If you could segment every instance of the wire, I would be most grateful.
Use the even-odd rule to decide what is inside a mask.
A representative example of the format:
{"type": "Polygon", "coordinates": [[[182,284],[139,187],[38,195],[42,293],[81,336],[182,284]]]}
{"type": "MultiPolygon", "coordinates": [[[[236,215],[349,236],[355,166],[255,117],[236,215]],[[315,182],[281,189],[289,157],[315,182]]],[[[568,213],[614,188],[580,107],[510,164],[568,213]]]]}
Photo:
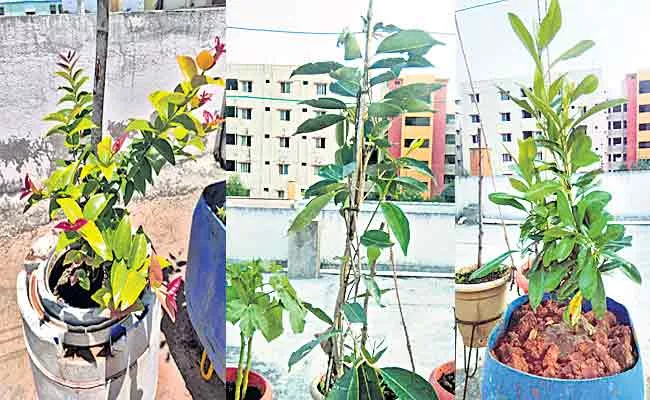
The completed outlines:
{"type": "MultiPolygon", "coordinates": [[[[303,35],[340,35],[341,32],[331,32],[323,31],[319,32],[313,31],[298,31],[278,29],[264,28],[245,27],[237,26],[228,26],[227,29],[232,30],[251,31],[255,32],[278,33],[290,34],[303,35]]],[[[437,35],[455,36],[457,33],[451,32],[428,31],[427,33],[437,35]]],[[[358,31],[350,33],[357,34],[361,34],[365,32],[358,31]]]]}
{"type": "Polygon", "coordinates": [[[455,12],[457,13],[466,11],[474,9],[483,7],[497,4],[509,1],[507,0],[498,0],[490,2],[478,4],[473,6],[468,7],[456,10],[455,12]]]}

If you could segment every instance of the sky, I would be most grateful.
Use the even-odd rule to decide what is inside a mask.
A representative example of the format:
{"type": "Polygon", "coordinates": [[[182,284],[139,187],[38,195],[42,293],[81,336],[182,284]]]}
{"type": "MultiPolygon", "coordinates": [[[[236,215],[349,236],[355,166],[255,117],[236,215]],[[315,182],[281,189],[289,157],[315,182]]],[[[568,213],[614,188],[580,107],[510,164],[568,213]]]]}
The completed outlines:
{"type": "MultiPolygon", "coordinates": [[[[347,28],[351,31],[360,31],[362,27],[361,15],[365,16],[368,0],[254,0],[238,1],[228,1],[227,12],[227,22],[229,27],[243,27],[318,32],[339,32],[347,28]]],[[[333,60],[342,61],[343,50],[336,47],[337,35],[304,35],[243,31],[230,28],[227,32],[227,63],[254,63],[299,65],[307,62],[333,60]]],[[[441,32],[446,34],[431,34],[437,40],[443,42],[446,46],[435,46],[426,57],[437,67],[430,72],[440,77],[450,79],[450,87],[454,85],[456,50],[456,39],[453,15],[456,0],[374,0],[374,21],[397,25],[402,29],[413,28],[421,29],[431,32],[441,32]]]]}
{"type": "MultiPolygon", "coordinates": [[[[601,85],[613,96],[622,95],[622,82],[626,74],[641,69],[650,69],[650,46],[646,45],[650,34],[650,0],[560,0],[563,19],[562,28],[550,46],[551,58],[571,47],[580,40],[587,39],[596,41],[596,46],[579,58],[562,66],[560,70],[601,68],[603,75],[601,85]]],[[[501,78],[511,76],[529,76],[532,72],[531,59],[512,31],[508,22],[507,13],[512,12],[520,16],[528,28],[537,18],[537,0],[510,0],[505,2],[457,13],[461,35],[468,57],[473,80],[501,78]]],[[[457,9],[492,2],[488,0],[457,0],[457,9]]],[[[467,79],[462,58],[457,55],[458,79],[463,82],[467,79]]],[[[539,0],[543,10],[547,0],[539,0]]]]}

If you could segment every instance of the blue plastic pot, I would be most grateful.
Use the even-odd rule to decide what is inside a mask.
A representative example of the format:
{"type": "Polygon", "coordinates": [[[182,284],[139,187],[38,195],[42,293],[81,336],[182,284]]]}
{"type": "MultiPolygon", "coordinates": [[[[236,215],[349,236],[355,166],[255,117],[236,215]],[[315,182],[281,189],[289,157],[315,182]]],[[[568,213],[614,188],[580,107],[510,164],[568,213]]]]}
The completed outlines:
{"type": "MultiPolygon", "coordinates": [[[[515,369],[502,363],[495,359],[490,350],[495,348],[499,337],[504,334],[514,311],[528,301],[528,296],[522,296],[509,304],[503,319],[490,334],[483,369],[482,385],[481,390],[483,400],[590,400],[644,400],[644,379],[642,363],[635,333],[627,309],[622,305],[607,297],[607,309],[616,315],[618,322],[631,326],[634,339],[634,344],[638,357],[636,363],[633,368],[619,374],[595,379],[573,380],[549,378],[532,375],[515,369]]],[[[584,311],[589,311],[591,307],[587,304],[584,311]]]]}
{"type": "Polygon", "coordinates": [[[202,345],[214,367],[216,373],[225,383],[225,349],[226,345],[225,324],[226,311],[225,307],[226,297],[225,290],[226,230],[224,225],[214,212],[217,206],[222,207],[225,201],[225,182],[219,182],[205,189],[194,210],[188,252],[188,262],[186,272],[185,292],[188,312],[190,319],[202,345]]]}

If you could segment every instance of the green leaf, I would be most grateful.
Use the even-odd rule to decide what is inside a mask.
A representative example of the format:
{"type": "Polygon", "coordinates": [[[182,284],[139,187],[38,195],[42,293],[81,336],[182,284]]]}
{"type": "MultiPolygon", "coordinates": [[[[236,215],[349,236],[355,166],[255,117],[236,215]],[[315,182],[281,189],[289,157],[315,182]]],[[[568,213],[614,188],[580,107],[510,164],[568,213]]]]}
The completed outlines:
{"type": "Polygon", "coordinates": [[[568,60],[579,56],[594,46],[596,42],[589,40],[582,40],[574,46],[562,54],[551,64],[551,68],[560,61],[568,60]]]}
{"type": "Polygon", "coordinates": [[[506,193],[499,192],[489,193],[488,198],[494,203],[500,205],[505,205],[513,207],[521,210],[526,211],[525,206],[520,203],[517,199],[517,197],[511,195],[506,193]]]}
{"type": "Polygon", "coordinates": [[[79,232],[81,235],[88,243],[96,254],[104,260],[109,261],[113,259],[113,255],[111,250],[107,246],[103,237],[101,233],[97,227],[94,221],[90,220],[84,225],[80,228],[79,232]]]}
{"type": "Polygon", "coordinates": [[[535,62],[538,70],[543,71],[541,60],[537,51],[537,48],[534,42],[533,38],[521,20],[517,15],[508,12],[508,17],[513,30],[529,53],[535,62]]]}
{"type": "Polygon", "coordinates": [[[574,100],[578,99],[580,96],[590,94],[596,91],[598,87],[599,82],[597,76],[593,74],[589,74],[581,81],[575,89],[571,97],[573,101],[574,100]]]}
{"type": "Polygon", "coordinates": [[[71,223],[75,223],[78,220],[84,218],[83,212],[76,201],[70,198],[60,198],[55,200],[61,207],[64,213],[71,223]]]}
{"type": "Polygon", "coordinates": [[[500,270],[505,260],[512,254],[516,253],[516,250],[511,250],[504,253],[492,260],[486,263],[481,266],[470,275],[469,279],[471,281],[480,279],[492,273],[500,270]]]}
{"type": "Polygon", "coordinates": [[[366,247],[370,247],[372,246],[380,248],[387,248],[393,245],[388,234],[384,231],[380,230],[369,230],[364,232],[360,240],[362,245],[366,247]]]}
{"type": "Polygon", "coordinates": [[[356,368],[349,368],[341,378],[335,381],[334,385],[325,400],[359,400],[359,395],[358,372],[356,368]]]}
{"type": "Polygon", "coordinates": [[[374,246],[370,246],[368,247],[367,248],[367,254],[368,262],[367,262],[369,266],[374,265],[381,254],[381,249],[378,247],[374,246]]]}
{"type": "Polygon", "coordinates": [[[441,45],[442,43],[432,38],[427,32],[420,30],[402,30],[385,38],[380,44],[377,49],[377,53],[411,52],[430,49],[433,45],[441,45]]]}
{"type": "Polygon", "coordinates": [[[137,270],[142,266],[147,256],[147,240],[145,235],[140,233],[135,235],[131,244],[130,249],[128,260],[128,268],[137,270]]]}
{"type": "MultiPolygon", "coordinates": [[[[373,277],[366,275],[363,276],[367,290],[376,302],[380,307],[385,307],[381,303],[381,291],[377,283],[373,277]]],[[[378,250],[378,248],[374,248],[378,250]]]]}
{"type": "Polygon", "coordinates": [[[571,226],[575,225],[574,217],[573,216],[572,209],[568,201],[566,194],[562,191],[557,191],[557,203],[558,213],[562,222],[566,225],[571,226]]]}
{"type": "Polygon", "coordinates": [[[593,258],[588,254],[584,259],[584,263],[577,266],[580,268],[579,273],[579,284],[580,290],[584,296],[588,300],[592,300],[597,284],[599,272],[594,264],[593,258]]]}
{"type": "Polygon", "coordinates": [[[384,102],[371,103],[368,109],[368,114],[373,117],[383,118],[388,117],[392,117],[400,115],[403,111],[400,107],[392,103],[384,102]]]}
{"type": "Polygon", "coordinates": [[[346,184],[341,183],[336,180],[329,179],[325,179],[317,182],[311,186],[305,191],[304,196],[306,198],[312,197],[339,190],[344,188],[346,184]]]}
{"type": "Polygon", "coordinates": [[[597,277],[594,291],[592,297],[591,302],[592,308],[597,318],[601,319],[604,317],[606,310],[606,299],[604,286],[601,275],[597,273],[597,277]]]}
{"type": "Polygon", "coordinates": [[[157,138],[153,140],[153,146],[170,164],[175,165],[175,159],[173,150],[171,146],[167,140],[161,138],[157,138]]]}
{"type": "Polygon", "coordinates": [[[418,193],[424,193],[428,191],[428,186],[423,182],[412,177],[406,176],[399,176],[394,178],[394,182],[406,189],[414,190],[418,193]]]}
{"type": "Polygon", "coordinates": [[[150,125],[149,121],[140,119],[132,119],[125,129],[125,132],[136,131],[142,131],[153,132],[156,130],[150,125]]]}
{"type": "Polygon", "coordinates": [[[78,121],[78,122],[74,127],[68,134],[69,135],[87,130],[96,128],[96,126],[92,121],[90,118],[83,118],[79,120],[78,121]]]}
{"type": "Polygon", "coordinates": [[[509,177],[509,181],[512,187],[516,190],[523,193],[527,192],[529,189],[527,185],[519,180],[515,178],[509,177]]]}
{"type": "Polygon", "coordinates": [[[403,58],[398,57],[396,58],[387,58],[378,60],[373,63],[369,68],[370,69],[384,69],[388,68],[389,69],[406,63],[408,61],[407,60],[403,58]]]}
{"type": "Polygon", "coordinates": [[[544,49],[549,45],[560,29],[562,22],[562,16],[558,0],[551,0],[547,13],[540,25],[538,36],[538,41],[540,49],[544,49]]]}
{"type": "Polygon", "coordinates": [[[113,236],[113,250],[115,254],[116,259],[126,259],[130,253],[131,243],[132,234],[130,221],[127,214],[125,214],[120,221],[116,230],[113,236]]]}
{"type": "Polygon", "coordinates": [[[568,267],[563,264],[555,266],[545,273],[544,278],[544,292],[550,292],[554,291],[565,277],[568,271],[568,267]]]}
{"type": "Polygon", "coordinates": [[[335,98],[324,97],[326,98],[321,98],[302,101],[297,104],[305,104],[315,108],[324,109],[346,109],[347,107],[345,103],[335,98]]]}
{"type": "Polygon", "coordinates": [[[357,59],[362,57],[359,45],[354,34],[349,32],[345,34],[344,45],[345,52],[344,59],[347,60],[352,60],[357,59]]]}
{"type": "Polygon", "coordinates": [[[519,150],[518,161],[518,166],[521,172],[522,177],[529,183],[531,183],[534,169],[534,161],[536,157],[537,151],[537,147],[535,141],[531,138],[524,140],[520,140],[518,143],[519,150]]]}
{"type": "Polygon", "coordinates": [[[434,91],[438,90],[444,86],[443,84],[435,83],[415,83],[413,84],[405,85],[391,91],[387,93],[384,97],[386,99],[394,99],[399,100],[413,98],[424,99],[424,98],[428,99],[434,91]]]}
{"type": "Polygon", "coordinates": [[[133,270],[129,270],[127,273],[126,280],[120,292],[121,306],[121,310],[125,310],[136,302],[139,297],[143,291],[147,283],[147,281],[143,274],[137,271],[133,270]]]}
{"type": "Polygon", "coordinates": [[[375,86],[379,84],[393,80],[397,78],[397,74],[391,71],[387,71],[387,72],[382,73],[370,79],[370,84],[371,86],[375,86]]]}
{"type": "Polygon", "coordinates": [[[288,231],[290,233],[295,233],[303,230],[321,211],[334,197],[335,193],[331,192],[319,196],[312,199],[296,217],[293,221],[288,231]]]}
{"type": "Polygon", "coordinates": [[[532,201],[538,201],[543,199],[549,195],[556,192],[561,189],[561,185],[555,181],[541,181],[531,186],[529,190],[525,195],[525,198],[532,201]]]}
{"type": "Polygon", "coordinates": [[[296,132],[294,135],[312,132],[319,131],[325,128],[334,125],[346,119],[341,115],[329,114],[325,114],[305,121],[298,127],[296,132]]]}
{"type": "Polygon", "coordinates": [[[581,132],[575,136],[571,150],[571,160],[574,172],[581,167],[585,167],[600,161],[600,157],[596,153],[592,151],[592,141],[589,136],[581,132]]]}
{"type": "Polygon", "coordinates": [[[567,237],[560,240],[558,244],[557,244],[553,253],[557,261],[560,262],[564,261],[571,253],[575,245],[575,239],[572,237],[567,237]]]}
{"type": "Polygon", "coordinates": [[[317,346],[321,343],[335,337],[339,334],[339,331],[330,331],[326,333],[321,335],[320,335],[311,341],[305,344],[291,354],[288,363],[288,368],[290,372],[292,367],[293,366],[300,361],[306,356],[317,346]]]}
{"type": "Polygon", "coordinates": [[[311,304],[310,303],[302,302],[302,305],[311,313],[319,319],[327,324],[331,326],[334,325],[334,324],[331,318],[321,309],[317,307],[315,307],[311,304]]]}
{"type": "Polygon", "coordinates": [[[415,159],[408,157],[400,157],[398,160],[408,169],[413,170],[432,178],[434,177],[432,172],[427,162],[415,159]]]}
{"type": "Polygon", "coordinates": [[[572,123],[572,127],[576,127],[580,125],[580,123],[598,112],[603,111],[609,108],[626,103],[628,101],[624,98],[620,98],[618,99],[608,100],[600,103],[594,106],[580,116],[577,120],[572,123]]]}
{"type": "Polygon", "coordinates": [[[403,212],[400,207],[391,202],[382,202],[381,207],[383,214],[390,229],[400,245],[404,255],[407,255],[410,238],[410,231],[409,222],[406,216],[403,212]]]}
{"type": "Polygon", "coordinates": [[[437,396],[433,389],[432,385],[420,376],[410,371],[396,367],[387,367],[380,370],[383,381],[393,392],[399,400],[418,400],[429,399],[436,400],[437,396]]]}
{"type": "Polygon", "coordinates": [[[330,84],[330,90],[332,93],[347,97],[356,97],[360,89],[359,85],[355,82],[343,81],[337,81],[330,84]]]}
{"type": "Polygon", "coordinates": [[[85,205],[83,211],[83,215],[85,219],[90,220],[95,220],[102,212],[108,203],[110,198],[101,193],[91,196],[85,205]]]}
{"type": "Polygon", "coordinates": [[[277,306],[269,305],[261,306],[257,304],[254,304],[249,307],[249,313],[251,314],[251,318],[255,327],[259,328],[267,342],[272,341],[281,336],[283,332],[282,308],[277,306]]]}
{"type": "Polygon", "coordinates": [[[75,276],[78,280],[79,285],[86,291],[90,290],[90,281],[86,271],[82,269],[79,269],[75,270],[75,276]]]}
{"type": "Polygon", "coordinates": [[[544,291],[544,271],[540,265],[536,270],[532,271],[528,276],[529,280],[529,299],[531,306],[534,311],[540,305],[543,297],[544,291]]]}
{"type": "Polygon", "coordinates": [[[297,75],[306,75],[327,74],[340,68],[344,66],[338,62],[328,61],[325,62],[321,62],[311,63],[305,64],[295,69],[292,73],[290,77],[297,75]]]}
{"type": "Polygon", "coordinates": [[[638,284],[642,284],[642,278],[640,273],[636,267],[633,264],[619,256],[613,252],[609,251],[605,251],[604,253],[608,258],[617,263],[624,273],[633,281],[638,284]]]}
{"type": "Polygon", "coordinates": [[[345,303],[342,307],[343,312],[346,318],[349,323],[367,323],[367,318],[363,308],[361,304],[357,303],[345,303]]]}

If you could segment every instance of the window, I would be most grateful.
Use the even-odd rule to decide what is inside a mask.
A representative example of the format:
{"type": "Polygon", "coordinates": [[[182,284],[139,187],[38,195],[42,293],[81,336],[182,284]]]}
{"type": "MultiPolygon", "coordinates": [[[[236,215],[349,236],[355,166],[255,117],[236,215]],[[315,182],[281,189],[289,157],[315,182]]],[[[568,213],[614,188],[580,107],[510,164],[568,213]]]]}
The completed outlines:
{"type": "Polygon", "coordinates": [[[307,163],[306,162],[302,162],[301,165],[302,166],[307,166],[307,163]]]}
{"type": "Polygon", "coordinates": [[[501,91],[500,94],[500,98],[502,101],[506,101],[510,99],[509,94],[509,92],[505,91],[501,91]]]}
{"type": "Polygon", "coordinates": [[[623,106],[623,111],[626,112],[627,112],[627,103],[624,103],[623,106]]]}
{"type": "Polygon", "coordinates": [[[225,170],[228,171],[235,171],[235,161],[233,160],[226,160],[225,165],[225,170]]]}
{"type": "Polygon", "coordinates": [[[242,90],[243,92],[252,93],[253,89],[253,82],[251,81],[246,81],[242,80],[241,82],[242,90]]]}
{"type": "Polygon", "coordinates": [[[289,138],[287,137],[281,137],[279,138],[280,142],[280,147],[283,148],[289,148],[289,138]]]}
{"type": "Polygon", "coordinates": [[[622,154],[618,154],[618,153],[613,155],[613,161],[616,162],[620,161],[620,159],[622,156],[622,154]]]}
{"type": "Polygon", "coordinates": [[[265,165],[270,165],[270,161],[265,161],[265,165]]]}
{"type": "Polygon", "coordinates": [[[268,80],[267,78],[265,81],[266,84],[269,84],[270,82],[269,78],[268,80]]]}
{"type": "Polygon", "coordinates": [[[314,112],[317,117],[325,115],[327,113],[324,111],[314,111],[314,112]]]}
{"type": "Polygon", "coordinates": [[[265,107],[265,111],[268,112],[271,110],[270,107],[265,107]]]}
{"type": "Polygon", "coordinates": [[[303,79],[302,84],[306,86],[307,84],[308,86],[308,81],[304,80],[303,79]]]}
{"type": "Polygon", "coordinates": [[[502,140],[502,142],[512,142],[512,134],[510,133],[503,133],[501,134],[502,140]]]}
{"type": "Polygon", "coordinates": [[[444,179],[444,184],[449,184],[454,182],[455,180],[455,176],[453,175],[444,175],[443,181],[444,179]]]}
{"type": "Polygon", "coordinates": [[[250,173],[251,169],[250,170],[251,165],[250,162],[241,162],[237,164],[239,164],[239,168],[238,168],[240,173],[250,173]]]}
{"type": "Polygon", "coordinates": [[[269,188],[268,187],[264,187],[266,188],[263,188],[264,193],[265,192],[269,192],[269,188]]]}
{"type": "Polygon", "coordinates": [[[613,138],[612,141],[613,145],[618,145],[622,144],[622,138],[618,137],[617,138],[613,138]]]}
{"type": "Polygon", "coordinates": [[[278,190],[277,193],[278,198],[282,199],[285,198],[285,191],[283,190],[278,190]]]}
{"type": "Polygon", "coordinates": [[[480,123],[480,116],[477,114],[472,114],[470,115],[472,123],[480,123]]]}
{"type": "Polygon", "coordinates": [[[508,153],[503,153],[502,156],[502,161],[505,162],[511,162],[512,160],[512,156],[508,153]]]}
{"type": "Polygon", "coordinates": [[[234,134],[226,134],[226,144],[233,145],[237,144],[236,143],[236,135],[234,134]]]}
{"type": "Polygon", "coordinates": [[[238,110],[240,118],[246,120],[251,120],[252,118],[252,109],[250,108],[239,108],[238,110]]]}
{"type": "Polygon", "coordinates": [[[621,129],[622,127],[622,122],[620,121],[613,121],[612,124],[612,128],[615,129],[621,129]]]}
{"type": "Polygon", "coordinates": [[[445,135],[445,144],[452,145],[454,145],[456,141],[455,139],[455,135],[445,135]]]}
{"type": "Polygon", "coordinates": [[[430,144],[430,140],[429,139],[425,139],[422,143],[421,148],[429,148],[430,144]]]}
{"type": "Polygon", "coordinates": [[[455,114],[446,114],[446,123],[449,124],[454,124],[455,122],[455,114]]]}
{"type": "Polygon", "coordinates": [[[305,113],[303,112],[308,112],[308,109],[306,108],[302,108],[302,112],[305,113]]]}
{"type": "MultiPolygon", "coordinates": [[[[404,140],[404,147],[410,148],[414,143],[414,142],[418,140],[418,139],[409,138],[404,140]]],[[[430,144],[430,143],[429,139],[425,139],[420,147],[421,148],[429,148],[430,144]]]]}
{"type": "Polygon", "coordinates": [[[617,113],[622,111],[622,109],[621,105],[617,105],[612,108],[612,111],[617,113]]]}
{"type": "Polygon", "coordinates": [[[265,134],[264,137],[266,139],[270,138],[270,134],[265,134]]]}
{"type": "Polygon", "coordinates": [[[481,102],[480,101],[480,94],[478,93],[474,94],[470,94],[469,96],[471,104],[472,103],[476,102],[477,103],[481,102]]]}
{"type": "Polygon", "coordinates": [[[280,114],[280,120],[283,121],[290,121],[290,110],[279,110],[280,114]]]}
{"type": "Polygon", "coordinates": [[[639,105],[639,113],[648,112],[650,112],[650,104],[641,104],[643,105],[639,105]]]}
{"type": "Polygon", "coordinates": [[[644,80],[639,82],[639,93],[641,94],[650,93],[650,80],[644,80]]]}
{"type": "Polygon", "coordinates": [[[608,129],[612,129],[612,122],[610,121],[608,121],[608,129]]]}
{"type": "Polygon", "coordinates": [[[540,161],[543,160],[543,156],[542,152],[537,152],[536,156],[536,160],[540,161]]]}
{"type": "Polygon", "coordinates": [[[511,117],[510,113],[501,113],[501,121],[503,122],[507,122],[511,121],[511,117]]]}
{"type": "Polygon", "coordinates": [[[226,106],[225,115],[227,117],[236,117],[236,108],[233,106],[226,106]]]}
{"type": "Polygon", "coordinates": [[[25,15],[31,15],[29,16],[36,15],[36,11],[34,9],[30,9],[25,11],[25,15]]]}
{"type": "Polygon", "coordinates": [[[0,16],[1,16],[5,15],[4,8],[5,7],[0,7],[0,16]]]}
{"type": "Polygon", "coordinates": [[[480,135],[478,134],[473,134],[475,135],[471,135],[472,139],[472,143],[475,144],[479,144],[480,142],[480,135]]]}
{"type": "Polygon", "coordinates": [[[522,118],[526,119],[531,118],[532,118],[532,116],[528,111],[524,110],[522,110],[522,118]]]}
{"type": "Polygon", "coordinates": [[[50,4],[49,9],[50,7],[50,14],[55,14],[57,13],[57,9],[55,4],[50,4]]]}
{"type": "Polygon", "coordinates": [[[527,139],[532,137],[532,131],[525,131],[521,132],[523,133],[523,139],[527,139]]]}
{"type": "Polygon", "coordinates": [[[327,84],[323,83],[316,83],[316,94],[320,96],[327,95],[327,84]]]}
{"type": "Polygon", "coordinates": [[[241,146],[250,147],[251,145],[251,136],[247,135],[240,135],[240,138],[239,143],[241,146]]]}
{"type": "Polygon", "coordinates": [[[456,160],[455,161],[456,156],[454,155],[445,155],[445,164],[455,164],[456,160]]]}
{"type": "Polygon", "coordinates": [[[623,128],[627,128],[627,120],[623,120],[623,128]]]}
{"type": "Polygon", "coordinates": [[[321,167],[320,165],[315,165],[313,166],[314,172],[313,170],[314,175],[318,175],[321,167]]]}
{"type": "Polygon", "coordinates": [[[650,123],[641,123],[643,124],[639,124],[639,130],[644,131],[650,131],[650,123]]]}
{"type": "Polygon", "coordinates": [[[406,117],[405,120],[405,125],[408,126],[430,126],[430,117],[406,117]]]}
{"type": "Polygon", "coordinates": [[[646,141],[644,142],[639,142],[639,148],[650,148],[650,142],[646,141]]]}
{"type": "Polygon", "coordinates": [[[625,138],[627,137],[623,138],[623,141],[624,145],[627,145],[627,138],[625,138]]]}
{"type": "Polygon", "coordinates": [[[316,148],[324,149],[325,147],[325,138],[315,138],[316,144],[316,148]]]}
{"type": "Polygon", "coordinates": [[[235,79],[227,79],[226,82],[226,90],[238,90],[238,81],[235,79]]]}
{"type": "Polygon", "coordinates": [[[289,164],[280,164],[278,165],[279,169],[279,174],[282,175],[288,175],[289,168],[289,164]]]}
{"type": "Polygon", "coordinates": [[[291,93],[291,82],[280,82],[280,87],[281,93],[291,93]]]}

